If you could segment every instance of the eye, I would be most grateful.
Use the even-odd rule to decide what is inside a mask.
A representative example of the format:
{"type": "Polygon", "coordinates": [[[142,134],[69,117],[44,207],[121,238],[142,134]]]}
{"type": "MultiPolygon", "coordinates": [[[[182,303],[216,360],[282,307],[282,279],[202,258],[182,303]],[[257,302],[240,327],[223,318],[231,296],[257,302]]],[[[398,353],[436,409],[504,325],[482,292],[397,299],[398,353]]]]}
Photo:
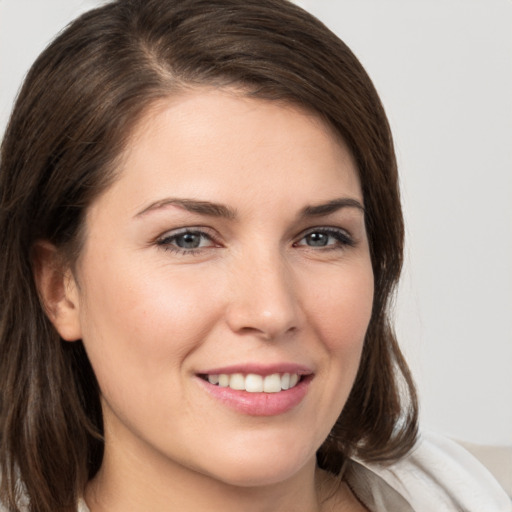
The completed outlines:
{"type": "Polygon", "coordinates": [[[193,229],[183,229],[176,232],[167,233],[159,239],[157,241],[157,245],[164,249],[185,254],[195,253],[198,250],[210,247],[215,247],[216,245],[211,236],[204,231],[193,229]]]}
{"type": "Polygon", "coordinates": [[[330,249],[341,248],[347,246],[353,246],[354,242],[347,232],[339,228],[325,227],[311,229],[305,233],[293,246],[305,246],[313,248],[325,248],[330,249]]]}

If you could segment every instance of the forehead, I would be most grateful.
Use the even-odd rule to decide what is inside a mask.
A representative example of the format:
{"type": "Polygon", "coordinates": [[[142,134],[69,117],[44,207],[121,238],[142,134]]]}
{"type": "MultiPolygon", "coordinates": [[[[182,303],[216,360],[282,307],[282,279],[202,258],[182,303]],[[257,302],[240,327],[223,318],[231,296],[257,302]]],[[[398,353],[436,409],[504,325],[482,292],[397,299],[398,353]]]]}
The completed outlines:
{"type": "Polygon", "coordinates": [[[294,194],[314,194],[319,202],[333,197],[333,187],[362,201],[356,166],[346,145],[330,126],[317,115],[293,105],[245,96],[238,91],[205,88],[187,91],[159,101],[148,108],[134,129],[119,162],[118,179],[113,188],[131,195],[136,209],[156,194],[211,199],[212,193],[216,200],[227,203],[235,201],[240,197],[240,193],[249,191],[263,203],[280,195],[290,201],[294,194]]]}

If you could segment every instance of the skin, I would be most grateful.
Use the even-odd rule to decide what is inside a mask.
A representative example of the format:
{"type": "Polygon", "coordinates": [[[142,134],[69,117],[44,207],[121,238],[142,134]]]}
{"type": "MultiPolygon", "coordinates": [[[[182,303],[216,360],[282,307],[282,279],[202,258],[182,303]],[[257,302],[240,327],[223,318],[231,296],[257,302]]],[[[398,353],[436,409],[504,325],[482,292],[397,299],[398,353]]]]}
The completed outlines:
{"type": "Polygon", "coordinates": [[[342,410],[355,379],[373,301],[373,276],[362,208],[348,204],[327,214],[301,215],[304,209],[342,198],[364,204],[354,162],[346,147],[319,118],[292,106],[245,97],[231,90],[195,89],[156,104],[136,128],[121,161],[118,179],[91,205],[87,213],[85,243],[73,273],[66,271],[62,280],[52,269],[52,246],[42,244],[38,282],[54,324],[65,340],[82,339],[101,387],[105,427],[105,453],[103,465],[84,493],[91,511],[268,511],[363,510],[345,485],[340,485],[315,467],[315,454],[342,410]],[[266,365],[286,362],[307,366],[313,375],[304,399],[285,414],[255,416],[230,409],[206,392],[197,374],[210,368],[251,363],[266,365]],[[170,197],[226,205],[230,216],[193,211],[185,205],[168,202],[170,197]],[[202,233],[197,249],[178,247],[184,228],[202,233]],[[320,237],[326,245],[313,245],[320,237]]]}

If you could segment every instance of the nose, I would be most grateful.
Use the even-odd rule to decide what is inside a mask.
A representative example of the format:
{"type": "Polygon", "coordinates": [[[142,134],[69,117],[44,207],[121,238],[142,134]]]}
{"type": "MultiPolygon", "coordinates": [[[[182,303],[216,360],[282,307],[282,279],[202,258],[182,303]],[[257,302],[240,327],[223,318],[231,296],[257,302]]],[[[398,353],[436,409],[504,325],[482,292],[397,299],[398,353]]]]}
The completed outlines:
{"type": "Polygon", "coordinates": [[[231,330],[239,334],[251,334],[265,340],[274,340],[298,330],[301,322],[301,309],[292,270],[288,267],[282,257],[264,255],[254,256],[244,259],[231,274],[231,299],[226,311],[226,319],[231,330]]]}

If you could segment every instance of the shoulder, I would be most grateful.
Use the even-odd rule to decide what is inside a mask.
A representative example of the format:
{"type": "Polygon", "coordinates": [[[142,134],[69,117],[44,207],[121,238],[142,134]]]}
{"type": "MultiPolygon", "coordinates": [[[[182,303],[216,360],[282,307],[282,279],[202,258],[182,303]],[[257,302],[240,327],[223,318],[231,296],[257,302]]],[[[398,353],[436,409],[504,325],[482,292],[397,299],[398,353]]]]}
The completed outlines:
{"type": "Polygon", "coordinates": [[[360,491],[362,501],[366,501],[370,510],[429,512],[433,510],[437,512],[454,512],[458,511],[475,512],[512,512],[512,502],[487,469],[480,464],[475,458],[459,445],[441,436],[430,433],[424,433],[410,454],[392,465],[365,464],[354,460],[349,467],[347,478],[356,493],[360,491]]]}

